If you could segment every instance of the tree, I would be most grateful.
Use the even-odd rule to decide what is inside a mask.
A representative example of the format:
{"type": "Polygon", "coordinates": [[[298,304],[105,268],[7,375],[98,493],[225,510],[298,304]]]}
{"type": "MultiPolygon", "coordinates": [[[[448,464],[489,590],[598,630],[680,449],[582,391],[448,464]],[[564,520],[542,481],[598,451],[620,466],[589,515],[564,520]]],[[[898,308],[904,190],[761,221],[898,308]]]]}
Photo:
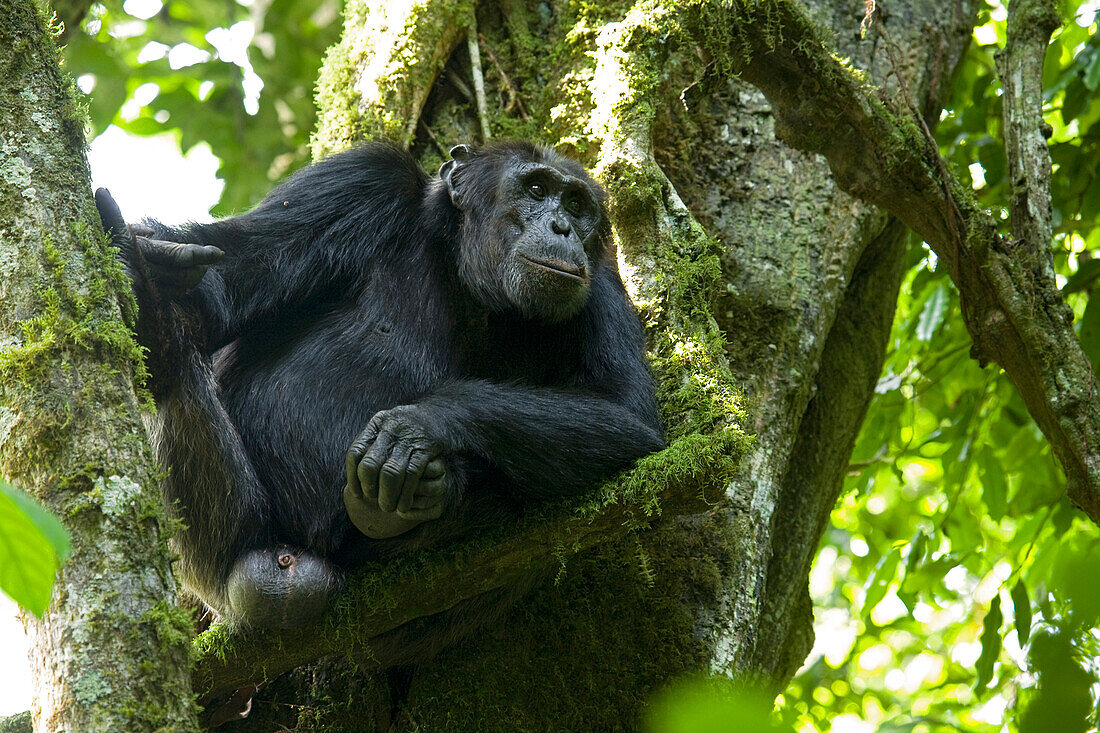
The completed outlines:
{"type": "MultiPolygon", "coordinates": [[[[456,645],[418,671],[398,726],[438,729],[593,729],[632,727],[655,688],[681,673],[711,670],[772,695],[781,691],[809,652],[812,637],[806,575],[850,467],[850,457],[874,393],[903,393],[880,380],[902,280],[922,294],[900,296],[926,342],[953,324],[957,343],[968,332],[976,360],[1001,366],[1045,437],[1014,445],[1055,451],[1073,502],[1097,521],[1095,378],[1055,276],[1079,266],[1070,237],[1089,225],[1086,207],[1062,219],[1059,241],[1073,256],[1051,260],[1053,229],[1040,104],[1042,53],[1060,18],[1051,4],[1018,0],[1011,5],[1003,64],[1007,168],[982,195],[1012,206],[1012,238],[942,161],[933,134],[965,53],[964,79],[981,101],[993,74],[975,74],[970,43],[980,3],[869,2],[863,24],[848,2],[543,3],[534,8],[508,0],[477,4],[427,0],[414,5],[349,1],[343,36],[322,67],[314,158],[370,137],[387,136],[411,147],[430,170],[442,161],[447,143],[517,135],[554,144],[592,167],[610,191],[620,267],[645,320],[671,446],[577,506],[551,507],[532,516],[517,535],[487,538],[363,575],[321,626],[292,634],[236,634],[215,628],[200,638],[194,689],[204,697],[332,655],[340,658],[289,673],[257,695],[252,715],[237,728],[356,729],[364,716],[387,717],[384,687],[362,672],[373,660],[360,652],[375,634],[439,611],[540,568],[556,579],[537,587],[504,624],[456,645]],[[910,269],[929,254],[917,243],[907,249],[907,226],[931,247],[939,266],[915,277],[910,269]],[[946,276],[962,296],[952,315],[946,276]]],[[[864,613],[942,560],[933,553],[965,536],[950,503],[939,526],[891,538],[909,545],[886,548],[867,580],[864,613]]],[[[1010,487],[996,482],[998,454],[976,447],[980,468],[969,459],[972,434],[960,429],[954,456],[960,489],[977,484],[991,518],[1027,520],[1044,505],[1013,513],[1004,508],[1010,487]]],[[[862,479],[876,480],[910,448],[864,430],[862,479]]],[[[1088,618],[1078,602],[1076,627],[1059,621],[1074,614],[1043,610],[1050,648],[1073,649],[1088,618]]],[[[978,691],[991,683],[1001,639],[999,606],[986,616],[978,691]]],[[[901,381],[930,370],[892,350],[889,374],[901,381]]],[[[1095,86],[1098,64],[1087,60],[1072,73],[1095,86]]],[[[1032,603],[1013,591],[1017,632],[1032,603]]],[[[870,426],[885,429],[887,409],[879,399],[870,426]]],[[[1059,493],[1048,515],[1073,516],[1059,493]]],[[[1088,101],[1075,98],[1076,117],[1089,124],[1088,101]]],[[[988,425],[989,416],[976,408],[970,425],[988,425]]],[[[1051,705],[1040,684],[1035,709],[1051,705]]],[[[1074,81],[1062,86],[1066,114],[1074,81]]],[[[989,366],[983,395],[998,376],[989,366]]]]}
{"type": "Polygon", "coordinates": [[[58,68],[56,48],[40,8],[22,1],[0,4],[0,100],[5,110],[0,135],[0,256],[6,264],[0,300],[3,347],[0,356],[0,410],[5,415],[0,441],[0,469],[11,481],[31,492],[68,525],[74,549],[58,578],[54,601],[43,619],[30,619],[37,698],[33,713],[39,730],[150,730],[167,726],[177,730],[198,729],[188,675],[188,617],[176,607],[152,456],[139,421],[134,386],[144,372],[142,357],[122,319],[134,317],[134,303],[121,269],[108,249],[91,202],[81,114],[58,68]]]}

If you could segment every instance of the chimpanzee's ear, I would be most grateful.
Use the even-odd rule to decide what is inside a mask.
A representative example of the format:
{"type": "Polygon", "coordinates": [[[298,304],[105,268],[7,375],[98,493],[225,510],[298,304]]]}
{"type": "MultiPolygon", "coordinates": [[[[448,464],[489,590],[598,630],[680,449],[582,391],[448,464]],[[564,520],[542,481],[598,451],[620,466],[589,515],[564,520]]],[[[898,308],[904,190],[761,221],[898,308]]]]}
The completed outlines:
{"type": "Polygon", "coordinates": [[[463,166],[474,157],[473,149],[464,144],[453,146],[450,152],[452,159],[443,163],[439,170],[439,176],[446,186],[452,201],[457,207],[458,204],[458,197],[453,179],[454,172],[463,166]]]}

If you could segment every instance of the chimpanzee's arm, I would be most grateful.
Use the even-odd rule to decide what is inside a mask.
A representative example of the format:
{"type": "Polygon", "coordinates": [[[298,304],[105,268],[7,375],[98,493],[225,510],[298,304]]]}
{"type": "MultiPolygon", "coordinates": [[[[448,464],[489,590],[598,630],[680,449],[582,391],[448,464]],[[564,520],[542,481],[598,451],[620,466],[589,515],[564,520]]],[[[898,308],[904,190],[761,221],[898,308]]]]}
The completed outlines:
{"type": "Polygon", "coordinates": [[[577,390],[537,388],[472,381],[451,384],[418,406],[437,426],[447,452],[466,452],[480,455],[504,471],[515,484],[518,491],[537,498],[578,493],[628,466],[640,457],[665,447],[660,431],[625,406],[596,394],[577,390]]]}
{"type": "Polygon", "coordinates": [[[558,387],[536,387],[520,384],[502,384],[477,380],[448,383],[417,406],[438,423],[439,436],[451,451],[481,455],[506,473],[519,491],[536,496],[569,495],[592,486],[645,455],[664,447],[653,391],[653,380],[643,357],[644,347],[640,324],[618,277],[604,268],[593,278],[588,305],[581,314],[582,370],[569,385],[558,387]]]}
{"type": "Polygon", "coordinates": [[[517,492],[535,498],[576,494],[626,467],[640,457],[664,447],[653,392],[652,379],[644,362],[641,327],[616,277],[609,275],[594,280],[590,303],[583,315],[583,371],[561,387],[465,380],[446,383],[418,403],[378,412],[348,451],[347,476],[352,501],[376,502],[381,511],[419,520],[438,518],[441,504],[434,475],[427,488],[421,485],[429,474],[426,468],[437,456],[469,454],[487,460],[506,474],[517,492]]]}
{"type": "MultiPolygon", "coordinates": [[[[407,231],[419,221],[419,208],[427,178],[405,153],[384,145],[369,145],[307,167],[273,190],[258,207],[246,214],[212,223],[169,228],[152,221],[143,222],[150,230],[141,247],[147,261],[157,257],[168,260],[177,255],[217,247],[225,256],[207,270],[200,283],[183,294],[161,293],[201,314],[208,346],[214,350],[249,329],[251,324],[290,310],[299,311],[314,301],[329,299],[346,300],[364,281],[371,260],[388,247],[392,256],[410,256],[393,244],[417,239],[407,231]]],[[[162,279],[153,271],[154,285],[162,279]]]]}

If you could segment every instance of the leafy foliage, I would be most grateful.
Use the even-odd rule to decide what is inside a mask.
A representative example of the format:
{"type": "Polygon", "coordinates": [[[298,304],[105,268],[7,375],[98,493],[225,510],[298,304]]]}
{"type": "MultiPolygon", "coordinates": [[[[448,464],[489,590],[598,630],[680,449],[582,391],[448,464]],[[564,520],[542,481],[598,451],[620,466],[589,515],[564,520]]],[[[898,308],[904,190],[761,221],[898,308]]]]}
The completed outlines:
{"type": "Polygon", "coordinates": [[[97,134],[112,123],[133,134],[150,135],[173,131],[183,151],[205,141],[222,163],[218,173],[234,183],[226,187],[215,213],[225,214],[256,203],[276,181],[308,160],[308,138],[315,125],[313,86],[323,53],[337,38],[342,0],[307,3],[285,0],[246,3],[215,0],[127,0],[94,4],[80,34],[75,34],[64,52],[65,64],[86,93],[93,132],[97,134]]]}
{"type": "MultiPolygon", "coordinates": [[[[831,730],[846,718],[878,731],[1094,731],[1099,643],[1094,628],[1100,620],[1100,531],[1068,502],[1060,469],[1013,387],[995,365],[982,370],[969,356],[970,341],[962,321],[957,293],[930,250],[914,241],[892,336],[891,351],[853,457],[847,495],[836,509],[810,580],[818,614],[818,647],[784,697],[784,717],[801,730],[831,730]]],[[[1055,270],[1078,320],[1079,334],[1096,367],[1100,362],[1100,288],[1100,265],[1091,256],[1100,246],[1100,93],[1100,42],[1094,10],[1074,1],[1063,6],[1065,24],[1053,39],[1044,70],[1046,119],[1052,127],[1055,270]]],[[[999,217],[1007,234],[1011,182],[1005,177],[1000,92],[993,56],[1004,43],[1004,7],[991,1],[979,24],[938,131],[942,151],[957,175],[970,179],[980,200],[999,217]]]]}
{"type": "Polygon", "coordinates": [[[57,569],[69,555],[70,549],[68,534],[58,520],[23,493],[0,481],[0,589],[25,609],[41,617],[48,605],[57,569]]]}

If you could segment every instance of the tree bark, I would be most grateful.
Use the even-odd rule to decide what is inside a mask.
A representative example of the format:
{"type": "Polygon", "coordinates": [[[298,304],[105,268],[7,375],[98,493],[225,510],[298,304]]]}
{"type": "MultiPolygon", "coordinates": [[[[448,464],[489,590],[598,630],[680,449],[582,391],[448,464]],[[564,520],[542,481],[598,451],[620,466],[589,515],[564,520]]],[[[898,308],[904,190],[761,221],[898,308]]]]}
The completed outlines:
{"type": "MultiPolygon", "coordinates": [[[[947,171],[925,125],[886,106],[863,82],[834,58],[816,26],[794,4],[772,0],[767,14],[737,2],[718,16],[742,31],[738,37],[703,48],[714,64],[733,69],[767,96],[777,113],[781,138],[796,148],[826,156],[835,179],[848,193],[891,212],[927,242],[946,266],[960,293],[964,320],[973,341],[971,353],[983,366],[992,360],[1001,365],[1054,450],[1065,473],[1069,498],[1095,522],[1100,522],[1100,405],[1092,398],[1098,388],[1093,369],[1072,328],[1073,315],[1055,281],[1049,241],[1040,245],[1001,237],[995,221],[947,171]]],[[[717,19],[689,10],[674,19],[690,28],[709,27],[717,19]]],[[[1050,9],[1036,2],[1033,17],[1050,17],[1050,9]]]]}
{"type": "Polygon", "coordinates": [[[56,49],[39,4],[28,0],[0,0],[0,320],[0,471],[15,484],[33,494],[67,525],[72,538],[73,554],[59,574],[51,606],[42,619],[28,618],[35,690],[33,713],[35,731],[117,731],[198,730],[188,677],[190,618],[175,606],[175,587],[170,568],[154,464],[140,419],[133,387],[143,374],[142,357],[123,319],[135,315],[129,286],[105,241],[91,198],[83,132],[84,119],[59,68],[56,49]]]}

